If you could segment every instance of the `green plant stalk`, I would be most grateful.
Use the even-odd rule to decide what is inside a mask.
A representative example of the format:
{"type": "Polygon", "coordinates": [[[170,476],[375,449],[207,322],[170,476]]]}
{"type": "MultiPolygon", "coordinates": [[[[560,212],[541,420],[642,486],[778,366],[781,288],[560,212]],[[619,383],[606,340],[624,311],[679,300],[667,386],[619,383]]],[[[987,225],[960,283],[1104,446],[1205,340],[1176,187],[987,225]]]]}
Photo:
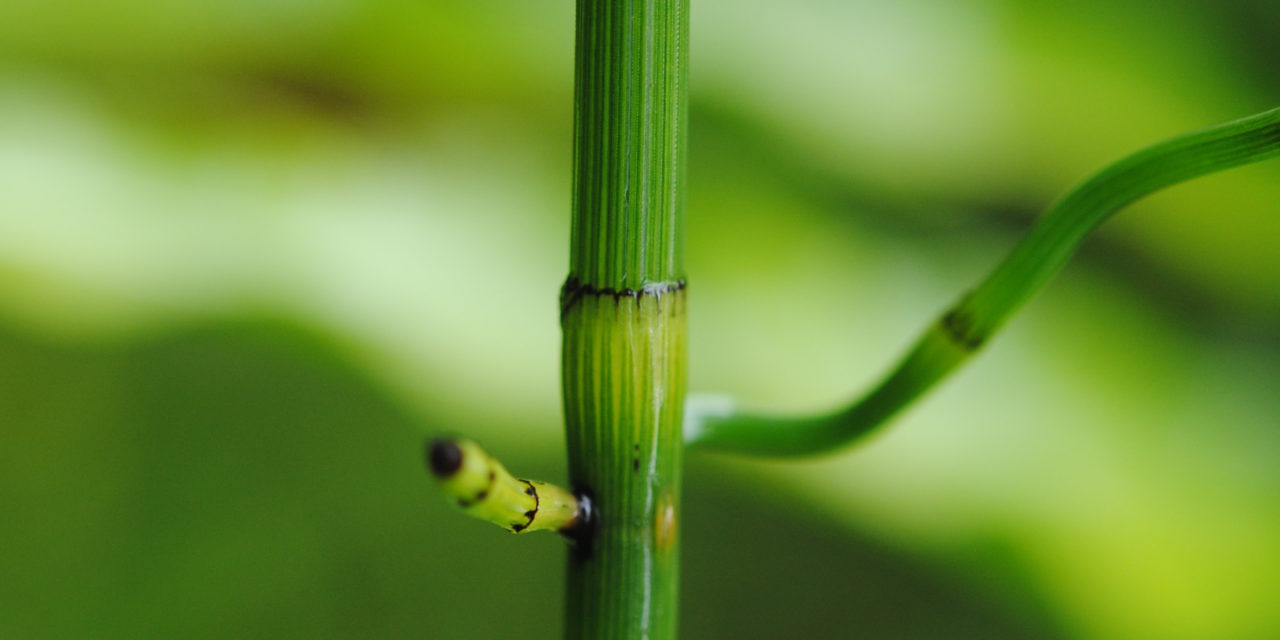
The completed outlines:
{"type": "Polygon", "coordinates": [[[680,469],[683,449],[680,428],[685,382],[684,300],[681,291],[656,296],[584,295],[564,318],[564,382],[571,478],[575,489],[590,495],[593,524],[570,552],[566,613],[568,638],[646,638],[664,640],[675,638],[678,596],[680,469]]]}
{"type": "Polygon", "coordinates": [[[1280,109],[1273,110],[1168,140],[1138,152],[1106,168],[1060,199],[993,272],[932,325],[892,372],[862,398],[835,413],[806,417],[773,416],[738,410],[732,403],[691,401],[686,421],[686,439],[689,446],[773,457],[816,454],[835,450],[862,438],[911,403],[975,354],[1014,312],[1062,268],[1090,232],[1124,206],[1171,185],[1214,172],[1280,156],[1280,109]]]}
{"type": "Polygon", "coordinates": [[[682,428],[686,382],[685,303],[682,257],[687,98],[688,0],[579,0],[577,7],[574,122],[574,172],[570,272],[561,294],[563,389],[571,484],[592,503],[591,527],[578,534],[568,565],[565,619],[568,639],[674,639],[677,625],[680,481],[683,445],[682,428]]]}

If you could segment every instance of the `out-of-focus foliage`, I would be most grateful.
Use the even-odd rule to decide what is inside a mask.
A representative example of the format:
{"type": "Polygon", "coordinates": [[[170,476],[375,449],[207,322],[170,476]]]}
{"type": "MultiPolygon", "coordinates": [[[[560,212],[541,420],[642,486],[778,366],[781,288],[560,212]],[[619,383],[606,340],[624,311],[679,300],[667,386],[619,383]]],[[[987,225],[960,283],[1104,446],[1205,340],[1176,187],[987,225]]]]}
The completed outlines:
{"type": "MultiPolygon", "coordinates": [[[[517,472],[562,481],[555,294],[567,264],[572,4],[439,1],[222,2],[9,0],[0,4],[0,455],[0,637],[495,637],[508,627],[494,603],[555,638],[562,545],[552,538],[516,540],[451,513],[423,475],[417,453],[423,434],[454,429],[482,441],[517,472]]],[[[1119,216],[970,368],[864,448],[811,463],[774,464],[692,456],[686,487],[684,625],[686,637],[936,637],[1261,638],[1280,636],[1280,310],[1280,168],[1274,161],[1176,188],[1119,216]]],[[[1050,200],[1082,176],[1128,151],[1175,133],[1280,105],[1280,6],[1266,0],[1023,2],[694,0],[689,261],[693,386],[728,391],[761,406],[800,410],[831,406],[876,376],[936,312],[989,267],[1050,200]]]]}

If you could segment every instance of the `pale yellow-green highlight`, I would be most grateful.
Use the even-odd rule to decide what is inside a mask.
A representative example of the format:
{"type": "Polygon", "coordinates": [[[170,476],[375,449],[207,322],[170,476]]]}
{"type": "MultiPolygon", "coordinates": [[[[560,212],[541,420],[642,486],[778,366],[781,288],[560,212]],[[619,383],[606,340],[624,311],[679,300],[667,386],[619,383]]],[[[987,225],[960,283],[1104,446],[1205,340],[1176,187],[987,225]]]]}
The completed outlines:
{"type": "Polygon", "coordinates": [[[432,470],[440,486],[464,512],[473,517],[496,524],[514,533],[524,533],[541,530],[564,531],[578,523],[579,502],[568,490],[546,483],[516,478],[497,460],[472,441],[464,439],[441,439],[431,443],[428,453],[432,470]],[[437,461],[438,455],[447,459],[437,461]],[[450,457],[456,468],[449,464],[450,457]]]}

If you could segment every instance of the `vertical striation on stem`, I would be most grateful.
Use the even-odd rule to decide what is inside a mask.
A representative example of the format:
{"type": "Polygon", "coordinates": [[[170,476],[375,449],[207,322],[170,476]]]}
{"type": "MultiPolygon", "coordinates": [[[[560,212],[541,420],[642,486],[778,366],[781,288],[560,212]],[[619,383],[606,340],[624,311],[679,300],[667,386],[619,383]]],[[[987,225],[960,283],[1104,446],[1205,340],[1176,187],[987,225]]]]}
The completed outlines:
{"type": "Polygon", "coordinates": [[[581,297],[563,318],[565,405],[571,477],[576,489],[591,494],[596,516],[590,538],[578,542],[570,556],[567,620],[568,638],[674,638],[678,585],[678,519],[682,442],[681,426],[685,385],[684,290],[677,289],[668,292],[633,296],[594,294],[581,297]]]}
{"type": "Polygon", "coordinates": [[[592,496],[594,529],[576,545],[569,560],[566,623],[567,638],[669,640],[675,637],[678,595],[680,473],[683,447],[681,429],[686,382],[685,293],[682,259],[687,97],[688,0],[578,0],[576,38],[573,211],[570,272],[561,294],[563,386],[571,481],[576,490],[592,496]]]}
{"type": "Polygon", "coordinates": [[[570,267],[571,281],[598,289],[638,291],[650,284],[679,281],[682,276],[684,190],[687,100],[688,0],[579,0],[577,9],[575,84],[573,210],[570,267]]]}

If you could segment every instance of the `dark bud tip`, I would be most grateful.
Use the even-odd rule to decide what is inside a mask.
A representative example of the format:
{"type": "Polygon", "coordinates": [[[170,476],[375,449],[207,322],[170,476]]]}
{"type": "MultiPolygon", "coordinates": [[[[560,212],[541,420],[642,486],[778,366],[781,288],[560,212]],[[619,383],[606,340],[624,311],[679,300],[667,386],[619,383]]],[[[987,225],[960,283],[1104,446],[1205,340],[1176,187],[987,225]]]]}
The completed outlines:
{"type": "Polygon", "coordinates": [[[437,439],[429,443],[427,450],[427,458],[430,469],[436,476],[442,479],[452,476],[461,468],[463,455],[461,450],[454,441],[446,439],[437,439]]]}

